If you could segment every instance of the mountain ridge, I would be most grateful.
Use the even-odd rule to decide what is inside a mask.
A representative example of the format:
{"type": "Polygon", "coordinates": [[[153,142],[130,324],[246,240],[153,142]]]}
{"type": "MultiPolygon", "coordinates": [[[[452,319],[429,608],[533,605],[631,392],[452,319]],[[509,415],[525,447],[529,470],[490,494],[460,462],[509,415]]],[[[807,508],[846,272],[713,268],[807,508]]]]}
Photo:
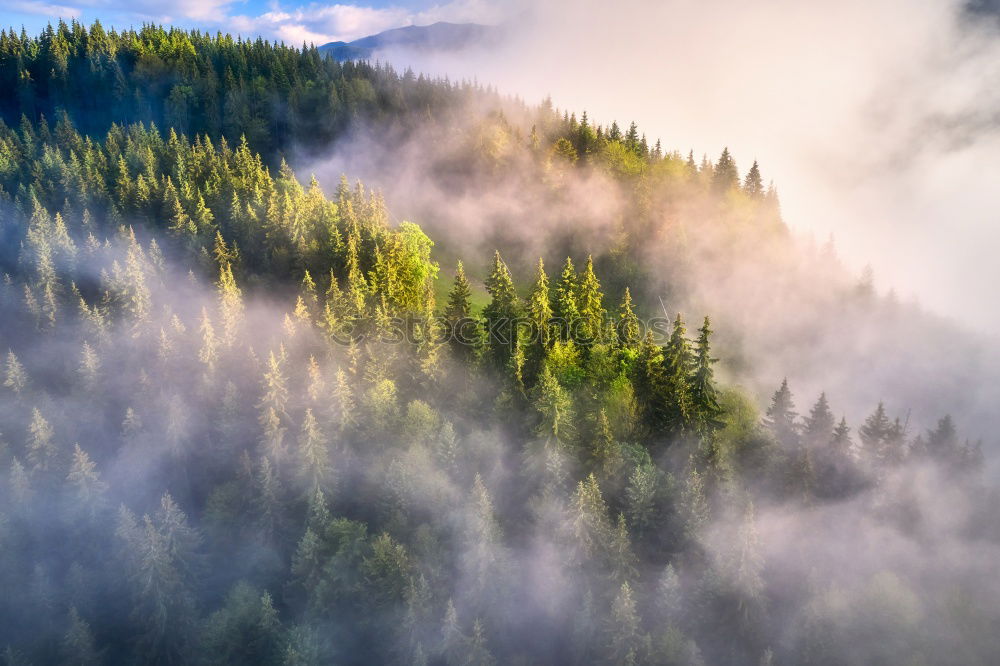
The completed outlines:
{"type": "Polygon", "coordinates": [[[395,28],[347,42],[343,41],[331,42],[317,47],[320,51],[339,61],[371,59],[377,51],[388,48],[399,48],[426,51],[454,51],[478,42],[480,43],[497,38],[499,27],[474,23],[453,23],[440,21],[429,25],[420,26],[412,25],[395,28]]]}

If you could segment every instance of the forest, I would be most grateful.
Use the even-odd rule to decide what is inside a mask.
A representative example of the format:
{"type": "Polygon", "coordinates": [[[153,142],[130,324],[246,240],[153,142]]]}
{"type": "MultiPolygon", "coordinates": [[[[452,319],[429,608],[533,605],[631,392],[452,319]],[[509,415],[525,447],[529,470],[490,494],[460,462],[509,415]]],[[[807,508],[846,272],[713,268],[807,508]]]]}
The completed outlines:
{"type": "Polygon", "coordinates": [[[123,32],[61,21],[37,36],[0,30],[0,585],[0,658],[6,664],[664,664],[992,664],[1000,650],[998,486],[992,478],[990,424],[963,390],[965,357],[929,356],[915,333],[966,345],[952,330],[843,269],[832,246],[803,247],[782,221],[778,192],[754,161],[743,173],[727,148],[713,158],[666,148],[640,131],[502,95],[488,86],[399,72],[386,65],[335,61],[310,48],[149,25],[123,32]],[[857,346],[831,335],[805,301],[856,333],[857,346]],[[803,348],[840,350],[842,358],[794,363],[789,354],[803,348]],[[881,370],[843,380],[838,367],[869,367],[878,353],[881,370]],[[346,152],[366,182],[335,172],[346,152]],[[793,318],[798,337],[778,338],[776,325],[793,318]],[[808,373],[809,393],[794,394],[800,372],[808,373]]]}

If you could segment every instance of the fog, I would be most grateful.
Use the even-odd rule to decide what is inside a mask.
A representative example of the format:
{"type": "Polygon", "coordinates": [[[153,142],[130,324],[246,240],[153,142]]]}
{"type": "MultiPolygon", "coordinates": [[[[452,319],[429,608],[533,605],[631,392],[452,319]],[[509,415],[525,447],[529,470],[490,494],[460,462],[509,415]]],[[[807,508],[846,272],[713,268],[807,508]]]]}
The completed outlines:
{"type": "Polygon", "coordinates": [[[550,94],[557,107],[588,111],[594,123],[637,121],[652,142],[659,137],[667,147],[717,156],[724,145],[741,158],[741,167],[758,158],[780,190],[786,221],[797,231],[824,241],[831,234],[853,271],[874,264],[880,284],[993,337],[1000,314],[991,290],[1000,273],[990,254],[997,243],[996,189],[1000,168],[992,157],[1000,144],[997,110],[1000,98],[1000,24],[992,14],[970,14],[962,1],[849,0],[836,6],[780,0],[746,3],[718,1],[620,2],[611,7],[593,0],[569,3],[547,1],[507,5],[506,46],[458,54],[380,53],[399,66],[491,83],[535,103],[550,94]]]}

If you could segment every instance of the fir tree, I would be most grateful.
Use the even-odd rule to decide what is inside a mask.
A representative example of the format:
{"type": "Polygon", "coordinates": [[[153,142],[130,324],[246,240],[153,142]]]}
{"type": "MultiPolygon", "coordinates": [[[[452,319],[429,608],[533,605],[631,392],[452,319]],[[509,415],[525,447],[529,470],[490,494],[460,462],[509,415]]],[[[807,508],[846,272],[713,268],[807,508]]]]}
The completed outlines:
{"type": "Polygon", "coordinates": [[[323,487],[328,483],[331,471],[329,456],[328,442],[320,429],[311,409],[306,409],[298,439],[298,448],[299,474],[310,490],[323,487]]]}
{"type": "Polygon", "coordinates": [[[485,284],[487,290],[491,297],[491,301],[484,310],[489,356],[495,368],[501,371],[507,367],[513,351],[517,345],[515,321],[520,309],[518,299],[510,272],[500,256],[499,252],[495,252],[490,275],[485,284]]]}
{"type": "Polygon", "coordinates": [[[84,507],[92,516],[101,506],[104,495],[108,489],[108,484],[102,481],[94,463],[77,442],[74,446],[73,462],[66,480],[74,489],[75,499],[79,506],[84,507]]]}
{"type": "MultiPolygon", "coordinates": [[[[695,358],[690,348],[690,343],[686,336],[686,330],[679,313],[675,319],[671,336],[664,350],[666,397],[666,425],[669,431],[675,434],[684,434],[690,430],[696,417],[692,380],[692,372],[695,368],[695,358]]],[[[707,354],[708,350],[706,346],[706,359],[710,364],[710,359],[707,354]]]]}
{"type": "Polygon", "coordinates": [[[790,448],[797,445],[799,441],[799,428],[796,421],[797,415],[791,391],[788,385],[787,379],[783,379],[782,384],[772,397],[771,403],[766,413],[765,424],[780,444],[790,448]]]}
{"type": "Polygon", "coordinates": [[[33,408],[32,413],[32,419],[28,429],[29,436],[27,446],[28,458],[32,471],[46,472],[51,470],[56,461],[57,449],[54,439],[55,434],[51,425],[42,415],[38,408],[33,408]]]}
{"type": "Polygon", "coordinates": [[[543,261],[539,258],[536,280],[527,303],[527,312],[532,324],[538,345],[543,349],[547,348],[550,340],[550,332],[551,320],[553,315],[548,277],[545,271],[543,261]]]}
{"type": "Polygon", "coordinates": [[[13,392],[16,396],[20,396],[26,389],[28,385],[28,377],[24,367],[13,351],[8,351],[6,363],[4,386],[13,392]]]}
{"type": "Polygon", "coordinates": [[[575,340],[576,327],[580,317],[577,299],[578,289],[576,271],[570,258],[568,256],[554,290],[553,314],[558,324],[561,339],[569,339],[573,334],[575,340]]]}
{"type": "Polygon", "coordinates": [[[755,159],[751,168],[747,174],[744,181],[743,188],[744,193],[751,198],[757,200],[763,199],[765,192],[758,164],[755,159]]]}
{"type": "Polygon", "coordinates": [[[739,177],[736,164],[726,147],[714,167],[712,174],[712,188],[718,194],[724,194],[739,187],[739,177]]]}
{"type": "Polygon", "coordinates": [[[631,347],[637,345],[640,340],[640,329],[638,317],[636,316],[633,308],[631,295],[628,287],[626,287],[619,309],[618,320],[616,326],[617,337],[619,344],[623,347],[631,347]]]}
{"type": "Polygon", "coordinates": [[[803,434],[807,443],[812,446],[822,446],[828,444],[834,436],[835,419],[829,407],[825,391],[819,397],[806,419],[803,434]]]}
{"type": "Polygon", "coordinates": [[[588,256],[586,267],[579,281],[577,300],[579,312],[583,327],[581,333],[580,340],[586,342],[602,342],[606,317],[600,283],[594,273],[592,256],[588,256]]]}
{"type": "Polygon", "coordinates": [[[705,317],[696,342],[695,359],[695,368],[691,383],[691,396],[699,430],[703,432],[708,432],[721,426],[720,418],[722,411],[718,401],[717,391],[715,387],[713,365],[717,360],[711,357],[710,338],[712,332],[709,318],[705,317]]]}

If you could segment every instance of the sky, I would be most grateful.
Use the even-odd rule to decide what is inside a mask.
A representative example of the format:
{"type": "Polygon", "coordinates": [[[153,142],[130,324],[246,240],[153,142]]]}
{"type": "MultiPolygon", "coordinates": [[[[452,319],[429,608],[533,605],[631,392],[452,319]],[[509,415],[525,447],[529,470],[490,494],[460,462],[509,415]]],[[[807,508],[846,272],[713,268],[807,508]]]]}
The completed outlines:
{"type": "Polygon", "coordinates": [[[0,23],[19,27],[23,25],[31,32],[37,32],[55,17],[74,18],[88,24],[98,18],[107,26],[128,26],[149,22],[166,23],[187,27],[208,28],[248,35],[259,35],[295,44],[306,42],[320,44],[339,40],[348,41],[400,26],[429,24],[437,21],[494,23],[502,19],[505,3],[486,0],[454,0],[444,3],[415,0],[377,0],[363,4],[280,2],[273,0],[52,0],[0,0],[0,23]]]}
{"type": "Polygon", "coordinates": [[[787,0],[553,0],[453,0],[449,2],[382,0],[358,5],[239,0],[0,0],[0,22],[38,31],[55,14],[119,26],[155,21],[283,40],[288,43],[347,41],[391,28],[439,21],[514,24],[506,47],[440,57],[423,54],[406,62],[416,69],[488,82],[534,103],[550,94],[558,107],[582,111],[600,123],[637,121],[652,141],[659,137],[665,146],[715,157],[728,145],[744,171],[755,158],[781,194],[786,220],[793,229],[822,243],[832,235],[847,265],[858,272],[871,263],[878,287],[963,321],[992,337],[1000,335],[1000,301],[993,292],[1000,281],[1000,187],[1000,53],[1000,21],[986,15],[971,20],[961,0],[842,0],[835,5],[787,0]]]}

